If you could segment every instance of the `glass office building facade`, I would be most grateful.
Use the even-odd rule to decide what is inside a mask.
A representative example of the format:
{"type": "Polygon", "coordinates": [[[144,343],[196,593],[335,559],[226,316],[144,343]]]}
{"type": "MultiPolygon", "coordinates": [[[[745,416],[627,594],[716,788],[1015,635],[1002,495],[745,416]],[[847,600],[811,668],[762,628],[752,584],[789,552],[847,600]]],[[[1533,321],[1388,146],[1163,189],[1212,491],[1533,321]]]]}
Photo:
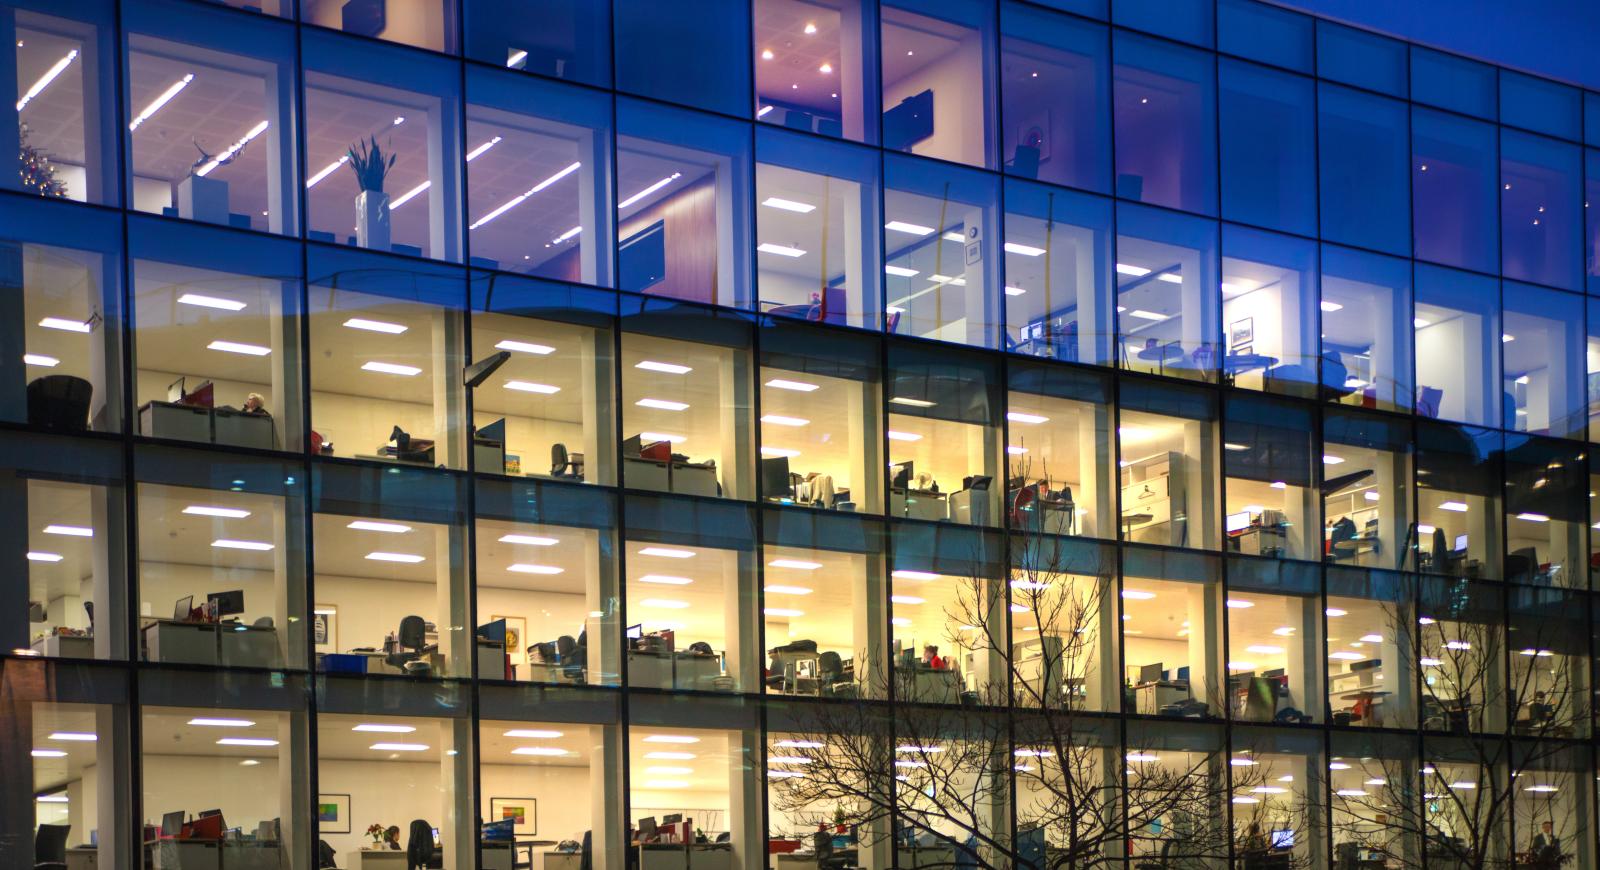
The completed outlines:
{"type": "Polygon", "coordinates": [[[0,564],[0,865],[111,867],[366,867],[383,830],[431,845],[433,867],[626,868],[635,832],[684,819],[713,846],[673,859],[703,868],[826,867],[1011,866],[1025,841],[1052,867],[1086,837],[1105,866],[1163,867],[1217,830],[1188,866],[1596,866],[1597,774],[1593,725],[1600,567],[1600,266],[1600,95],[1248,0],[540,0],[0,0],[17,123],[0,125],[0,283],[0,564]],[[830,734],[848,718],[886,776],[828,786],[830,734]],[[1000,759],[928,779],[982,730],[1000,759]],[[1149,794],[1163,783],[1196,789],[1187,808],[1149,794]],[[1063,793],[1095,806],[1076,830],[1063,793]]]}

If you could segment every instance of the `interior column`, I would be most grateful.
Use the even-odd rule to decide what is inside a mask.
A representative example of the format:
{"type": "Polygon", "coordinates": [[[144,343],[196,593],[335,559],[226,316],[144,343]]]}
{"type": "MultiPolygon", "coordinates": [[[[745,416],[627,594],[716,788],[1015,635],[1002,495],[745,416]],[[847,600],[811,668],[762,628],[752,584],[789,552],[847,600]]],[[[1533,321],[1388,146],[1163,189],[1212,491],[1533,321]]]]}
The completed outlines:
{"type": "Polygon", "coordinates": [[[627,847],[617,839],[626,828],[623,797],[628,791],[622,774],[624,752],[621,727],[615,724],[597,726],[599,739],[592,749],[589,759],[590,844],[593,867],[597,870],[620,870],[625,867],[627,847]]]}
{"type": "Polygon", "coordinates": [[[306,425],[300,393],[301,379],[301,361],[305,359],[304,349],[300,340],[299,285],[297,281],[279,282],[278,292],[269,294],[270,342],[271,351],[270,382],[271,395],[268,410],[272,417],[275,447],[289,451],[301,451],[306,425]]]}
{"type": "Polygon", "coordinates": [[[279,827],[282,852],[291,867],[299,865],[295,857],[309,854],[316,838],[308,823],[313,818],[311,798],[306,783],[310,782],[311,757],[308,720],[303,713],[296,711],[279,715],[277,752],[279,827]]]}
{"type": "Polygon", "coordinates": [[[435,579],[436,601],[435,607],[438,650],[444,661],[443,672],[434,676],[466,677],[472,673],[476,643],[476,626],[471,623],[465,561],[466,545],[466,529],[458,525],[435,526],[435,579]]]}
{"type": "Polygon", "coordinates": [[[764,786],[755,764],[763,763],[764,753],[760,731],[752,729],[741,729],[730,734],[728,764],[729,822],[732,857],[731,867],[741,870],[762,870],[766,865],[766,835],[763,827],[764,811],[764,786]]]}
{"type": "Polygon", "coordinates": [[[866,568],[863,582],[851,583],[854,649],[854,679],[859,692],[863,697],[880,698],[887,696],[889,654],[888,632],[884,629],[889,619],[883,581],[887,561],[880,553],[870,553],[864,557],[866,568]]]}
{"type": "Polygon", "coordinates": [[[310,610],[306,597],[305,559],[306,545],[305,500],[294,496],[292,490],[272,510],[274,541],[279,542],[272,552],[276,593],[274,597],[273,624],[278,641],[280,660],[291,667],[303,667],[306,653],[306,620],[310,610]]]}
{"type": "Polygon", "coordinates": [[[1116,530],[1112,503],[1113,485],[1112,478],[1116,465],[1103,456],[1101,451],[1108,442],[1113,427],[1111,406],[1104,404],[1092,404],[1077,415],[1076,445],[1079,473],[1078,490],[1073,494],[1076,534],[1083,536],[1097,536],[1103,527],[1108,534],[1116,530]]]}
{"type": "MultiPolygon", "coordinates": [[[[723,597],[725,652],[724,666],[726,675],[734,680],[737,688],[745,692],[760,692],[763,659],[760,649],[748,654],[760,641],[762,620],[758,605],[759,597],[753,588],[759,574],[758,551],[751,549],[725,553],[721,558],[724,568],[723,597]]],[[[696,690],[708,687],[696,685],[696,690]]],[[[690,688],[680,684],[677,688],[690,688]]]]}
{"type": "Polygon", "coordinates": [[[472,750],[472,728],[470,719],[454,718],[440,722],[440,789],[442,818],[439,825],[444,870],[471,870],[477,866],[477,841],[479,833],[479,820],[473,817],[472,806],[474,760],[472,750]]]}
{"type": "Polygon", "coordinates": [[[1206,703],[1213,715],[1222,715],[1227,701],[1223,679],[1212,672],[1221,658],[1222,615],[1224,607],[1220,582],[1185,583],[1187,610],[1190,621],[1190,630],[1187,637],[1190,692],[1192,698],[1206,703]]]}
{"type": "Polygon", "coordinates": [[[433,367],[432,374],[432,402],[434,423],[435,463],[452,468],[465,468],[464,424],[466,416],[463,381],[465,357],[462,324],[465,316],[458,308],[439,308],[430,317],[433,367]]]}
{"type": "Polygon", "coordinates": [[[98,543],[92,549],[91,600],[94,604],[93,637],[95,659],[106,660],[121,658],[129,648],[126,619],[129,605],[130,576],[127,563],[127,535],[125,490],[120,486],[98,486],[91,489],[92,524],[98,543]]]}
{"type": "Polygon", "coordinates": [[[453,262],[461,260],[460,220],[455,213],[455,204],[461,200],[461,159],[454,119],[459,111],[456,98],[442,98],[427,110],[428,145],[428,178],[430,182],[427,199],[429,214],[429,240],[427,254],[430,258],[453,262]]]}
{"type": "MultiPolygon", "coordinates": [[[[586,682],[591,685],[601,684],[614,685],[620,682],[620,664],[622,640],[619,631],[617,566],[613,546],[587,548],[585,559],[586,576],[597,579],[586,586],[585,595],[587,617],[585,623],[587,638],[586,682]]],[[[601,535],[610,535],[611,531],[601,531],[601,535]]]]}
{"type": "Polygon", "coordinates": [[[1288,705],[1321,720],[1320,714],[1328,705],[1317,693],[1325,646],[1322,630],[1322,598],[1313,595],[1290,599],[1291,623],[1298,630],[1287,639],[1285,672],[1289,691],[1288,705]]]}

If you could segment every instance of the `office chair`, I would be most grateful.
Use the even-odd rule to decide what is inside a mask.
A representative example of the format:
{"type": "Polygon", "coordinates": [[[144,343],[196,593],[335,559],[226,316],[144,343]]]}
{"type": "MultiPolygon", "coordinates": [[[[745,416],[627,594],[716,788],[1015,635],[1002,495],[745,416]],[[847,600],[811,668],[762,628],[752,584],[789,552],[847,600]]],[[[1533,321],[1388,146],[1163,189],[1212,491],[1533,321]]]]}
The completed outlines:
{"type": "Polygon", "coordinates": [[[850,864],[848,856],[836,854],[833,845],[833,835],[831,831],[820,831],[813,834],[813,849],[815,854],[818,870],[842,870],[850,864]]]}
{"type": "Polygon", "coordinates": [[[318,870],[338,870],[334,848],[324,840],[319,839],[318,850],[318,870]]]}
{"type": "Polygon", "coordinates": [[[68,375],[48,375],[30,382],[27,387],[28,422],[33,425],[59,430],[82,431],[88,429],[88,414],[93,391],[92,383],[82,378],[68,375]]]}
{"type": "Polygon", "coordinates": [[[404,669],[409,673],[420,673],[430,670],[425,662],[421,662],[421,649],[425,646],[426,622],[421,616],[409,615],[400,621],[398,635],[398,643],[402,650],[386,655],[385,662],[390,666],[404,669]],[[422,667],[412,667],[420,663],[422,667]]]}
{"type": "MultiPolygon", "coordinates": [[[[593,870],[592,831],[584,831],[580,852],[579,870],[593,870]]],[[[628,850],[631,852],[635,850],[628,850]]]]}
{"type": "Polygon", "coordinates": [[[433,870],[442,866],[442,862],[434,845],[431,823],[418,819],[410,822],[406,855],[406,870],[433,870]]]}
{"type": "Polygon", "coordinates": [[[1429,386],[1422,386],[1419,390],[1415,410],[1418,415],[1430,418],[1438,418],[1443,389],[1429,386]]]}
{"type": "Polygon", "coordinates": [[[551,476],[559,478],[574,478],[582,481],[583,475],[583,454],[570,454],[563,443],[557,442],[552,445],[551,452],[551,476]]]}
{"type": "Polygon", "coordinates": [[[843,665],[841,656],[835,651],[825,651],[818,656],[818,673],[819,695],[824,690],[843,679],[843,665]]]}
{"type": "Polygon", "coordinates": [[[34,870],[66,870],[66,844],[71,825],[41,824],[36,833],[34,845],[35,862],[33,866],[34,870]]]}

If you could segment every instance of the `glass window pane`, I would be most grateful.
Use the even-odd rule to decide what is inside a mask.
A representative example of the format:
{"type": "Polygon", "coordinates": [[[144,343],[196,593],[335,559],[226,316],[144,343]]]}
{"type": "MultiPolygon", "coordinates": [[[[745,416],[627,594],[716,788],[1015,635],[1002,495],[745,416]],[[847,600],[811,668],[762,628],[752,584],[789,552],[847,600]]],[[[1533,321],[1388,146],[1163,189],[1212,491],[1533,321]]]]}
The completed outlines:
{"type": "Polygon", "coordinates": [[[1501,573],[1500,485],[1502,448],[1500,432],[1472,427],[1424,422],[1417,426],[1417,532],[1419,568],[1422,572],[1471,579],[1498,579],[1501,573]]]}
{"type": "Polygon", "coordinates": [[[1581,560],[1588,495],[1588,481],[1582,446],[1552,439],[1507,434],[1506,439],[1506,580],[1518,583],[1583,588],[1587,583],[1581,560]]]}
{"type": "MultiPolygon", "coordinates": [[[[1416,645],[1422,672],[1422,726],[1425,731],[1490,734],[1505,731],[1507,703],[1513,690],[1505,681],[1505,608],[1502,588],[1494,584],[1455,579],[1425,578],[1421,586],[1416,645]]],[[[1448,784],[1466,782],[1488,789],[1492,774],[1475,768],[1476,761],[1501,758],[1468,753],[1459,760],[1471,759],[1475,763],[1462,764],[1442,751],[1429,752],[1436,769],[1423,770],[1430,793],[1448,784]]],[[[1455,786],[1468,791],[1476,786],[1455,786]]]]}
{"type": "Polygon", "coordinates": [[[1318,73],[1320,77],[1403,98],[1407,96],[1406,63],[1406,47],[1404,43],[1367,31],[1345,26],[1328,20],[1318,20],[1316,25],[1318,73]]]}
{"type": "Polygon", "coordinates": [[[1193,388],[1123,382],[1118,426],[1122,536],[1125,541],[1218,550],[1221,534],[1215,399],[1193,388]]]}
{"type": "Polygon", "coordinates": [[[1527,75],[1510,70],[1502,70],[1499,79],[1502,123],[1572,140],[1582,139],[1582,94],[1578,89],[1552,81],[1527,75]]]}
{"type": "MultiPolygon", "coordinates": [[[[1121,688],[1115,669],[1118,639],[1116,609],[1115,555],[1112,547],[1022,534],[1012,538],[1012,566],[1010,583],[1012,702],[1016,707],[1114,712],[1120,705],[1121,688]]],[[[1017,757],[1038,759],[1041,765],[1053,752],[1028,754],[1019,749],[1017,757]]]]}
{"type": "Polygon", "coordinates": [[[468,80],[470,103],[467,109],[467,215],[473,266],[610,287],[612,260],[607,204],[611,201],[610,102],[589,93],[541,81],[482,71],[472,67],[468,80]],[[545,114],[539,117],[524,113],[527,106],[538,106],[545,114]]]}
{"type": "Polygon", "coordinates": [[[1586,388],[1580,379],[1583,366],[1578,356],[1583,352],[1583,297],[1507,282],[1504,286],[1505,309],[1502,342],[1503,389],[1507,406],[1516,419],[1505,422],[1506,429],[1564,437],[1584,437],[1586,388]]]}
{"type": "Polygon", "coordinates": [[[631,101],[618,104],[617,189],[618,287],[623,290],[744,308],[752,307],[749,268],[750,131],[747,124],[631,101]]]}
{"type": "Polygon", "coordinates": [[[1410,48],[1410,75],[1412,96],[1416,101],[1493,121],[1498,117],[1497,69],[1491,66],[1412,44],[1410,48]]]}
{"type": "MultiPolygon", "coordinates": [[[[1308,866],[1332,866],[1326,853],[1327,841],[1321,814],[1308,808],[1318,807],[1315,791],[1325,768],[1322,739],[1309,734],[1261,728],[1239,727],[1233,730],[1228,772],[1231,789],[1232,833],[1240,853],[1252,856],[1260,851],[1308,866]]],[[[1264,700],[1267,689],[1276,689],[1277,679],[1239,676],[1235,685],[1245,687],[1249,697],[1264,700]]]]}
{"type": "MultiPolygon", "coordinates": [[[[1328,704],[1333,725],[1363,728],[1416,728],[1417,689],[1415,580],[1393,572],[1341,572],[1329,576],[1326,613],[1327,623],[1328,704]]],[[[1333,770],[1335,781],[1350,779],[1342,773],[1354,769],[1353,765],[1333,770]]],[[[1340,820],[1339,804],[1335,804],[1335,825],[1355,823],[1353,819],[1340,820]]],[[[1344,811],[1371,818],[1355,806],[1346,806],[1344,811]]],[[[1372,772],[1366,778],[1386,779],[1384,773],[1372,772]]],[[[1381,787],[1384,782],[1362,783],[1381,787]]]]}
{"type": "Polygon", "coordinates": [[[1316,211],[1314,88],[1313,81],[1226,59],[1220,66],[1219,125],[1223,133],[1221,145],[1222,216],[1227,219],[1308,235],[1315,235],[1316,211]]]}
{"type": "Polygon", "coordinates": [[[1416,301],[1413,321],[1416,358],[1416,413],[1422,416],[1486,425],[1505,423],[1510,429],[1509,420],[1502,420],[1499,344],[1505,343],[1500,321],[1500,288],[1494,279],[1419,264],[1415,269],[1416,301]]]}
{"type": "Polygon", "coordinates": [[[876,252],[881,240],[878,196],[879,156],[864,149],[831,146],[785,132],[760,127],[757,132],[756,200],[758,292],[761,310],[770,314],[865,328],[878,328],[880,301],[876,252]]]}
{"type": "Polygon", "coordinates": [[[751,69],[747,47],[750,34],[749,6],[697,0],[684,4],[666,4],[648,0],[616,0],[613,5],[615,45],[621,49],[614,56],[617,88],[642,96],[688,104],[726,114],[746,115],[751,104],[751,69]]]}
{"type": "Polygon", "coordinates": [[[610,5],[589,3],[585,0],[543,0],[534,15],[524,0],[466,0],[465,50],[468,57],[499,66],[601,86],[610,85],[612,75],[610,5]]]}
{"type": "Polygon", "coordinates": [[[1405,571],[1411,543],[1411,434],[1409,425],[1394,419],[1332,410],[1326,412],[1323,424],[1322,487],[1326,560],[1343,565],[1405,571]]]}
{"type": "Polygon", "coordinates": [[[1079,371],[1017,362],[1011,365],[1007,415],[1009,465],[1007,491],[1008,522],[1013,528],[1054,535],[1077,535],[1106,538],[1115,537],[1111,522],[1113,494],[1110,476],[1112,450],[1110,385],[1104,377],[1079,371]]]}
{"type": "Polygon", "coordinates": [[[1346,380],[1331,366],[1319,383],[1317,325],[1317,245],[1306,240],[1224,225],[1221,294],[1228,353],[1221,361],[1224,379],[1237,386],[1314,398],[1321,394],[1345,392],[1346,380]]]}
{"type": "Polygon", "coordinates": [[[1588,835],[1589,823],[1583,812],[1586,781],[1591,774],[1593,759],[1589,750],[1575,747],[1547,748],[1542,743],[1530,746],[1520,745],[1512,761],[1522,789],[1513,795],[1513,816],[1511,822],[1519,833],[1527,832],[1533,853],[1550,856],[1559,863],[1569,862],[1576,866],[1593,862],[1594,848],[1593,838],[1588,835]]]}
{"type": "Polygon", "coordinates": [[[1219,564],[1215,556],[1131,547],[1124,551],[1121,630],[1126,672],[1123,679],[1133,690],[1124,692],[1123,712],[1149,716],[1174,715],[1220,718],[1224,712],[1223,612],[1225,608],[1219,564]]]}
{"type": "Polygon", "coordinates": [[[1325,239],[1405,256],[1411,255],[1410,204],[1408,160],[1408,109],[1403,103],[1326,84],[1319,85],[1319,192],[1322,235],[1325,239]]]}
{"type": "Polygon", "coordinates": [[[752,714],[733,716],[714,705],[683,712],[678,704],[655,715],[630,704],[627,751],[629,827],[636,830],[645,817],[656,821],[670,813],[679,812],[678,835],[689,841],[697,830],[706,831],[710,840],[719,833],[727,833],[736,850],[746,843],[761,844],[764,838],[760,789],[752,789],[751,771],[762,762],[762,735],[752,714]],[[703,810],[688,806],[690,799],[703,810]]]}
{"type": "Polygon", "coordinates": [[[1499,210],[1495,207],[1497,169],[1495,128],[1490,125],[1419,108],[1413,112],[1412,131],[1413,224],[1418,258],[1493,274],[1498,268],[1499,210]]]}
{"type": "MultiPolygon", "coordinates": [[[[481,866],[504,866],[524,859],[532,852],[546,858],[557,853],[552,847],[517,843],[531,836],[573,842],[589,839],[587,854],[596,866],[608,866],[607,857],[615,858],[620,846],[612,841],[622,836],[620,788],[620,764],[606,765],[600,759],[621,746],[620,729],[614,720],[606,724],[561,720],[532,721],[519,717],[481,720],[478,731],[480,765],[477,772],[477,796],[482,815],[492,823],[511,820],[511,840],[481,840],[481,866]]],[[[560,716],[530,697],[529,717],[560,716]]]]}
{"type": "Polygon", "coordinates": [[[1579,258],[1582,232],[1579,201],[1580,149],[1574,146],[1505,129],[1501,134],[1501,238],[1503,274],[1507,277],[1573,290],[1581,290],[1579,258]]]}
{"type": "Polygon", "coordinates": [[[1592,295],[1600,294],[1600,206],[1594,205],[1600,202],[1600,151],[1585,149],[1585,170],[1583,200],[1583,212],[1585,221],[1583,249],[1587,290],[1592,295]]]}
{"type": "Polygon", "coordinates": [[[1001,472],[1000,385],[992,360],[948,350],[894,344],[889,348],[887,444],[890,481],[888,515],[983,526],[999,525],[1000,487],[996,483],[1001,472]]]}
{"type": "Polygon", "coordinates": [[[387,3],[374,0],[358,0],[354,3],[337,0],[300,0],[300,16],[302,21],[366,37],[376,38],[441,52],[456,52],[457,13],[455,0],[436,0],[426,3],[387,3]]]}
{"type": "Polygon", "coordinates": [[[1216,379],[1220,338],[1217,266],[1217,228],[1214,222],[1123,204],[1118,206],[1118,234],[1116,259],[1118,346],[1119,363],[1122,368],[1210,381],[1216,379]]]}
{"type": "Polygon", "coordinates": [[[885,148],[979,166],[994,168],[994,12],[991,0],[925,0],[913,4],[902,1],[897,5],[881,6],[882,82],[882,143],[885,148]]]}
{"type": "Polygon", "coordinates": [[[886,327],[889,332],[985,347],[995,347],[1002,318],[994,240],[998,239],[998,185],[994,176],[929,161],[892,157],[886,160],[885,225],[886,327]]]}
{"type": "Polygon", "coordinates": [[[126,808],[133,801],[126,679],[87,680],[64,691],[39,668],[35,678],[8,680],[12,687],[1,709],[16,736],[5,749],[5,764],[15,772],[8,778],[14,798],[8,814],[19,834],[10,851],[23,868],[44,865],[61,856],[93,866],[127,866],[133,822],[126,808]]]}
{"type": "Polygon", "coordinates": [[[932,704],[958,704],[963,694],[999,705],[1006,702],[1007,671],[998,651],[1008,636],[1005,620],[1008,614],[1021,615],[1023,611],[1007,609],[1006,569],[999,561],[999,538],[978,530],[937,523],[890,523],[892,554],[890,581],[891,638],[895,652],[892,673],[895,699],[932,704]]]}
{"type": "Polygon", "coordinates": [[[1322,383],[1333,393],[1324,395],[1343,404],[1392,410],[1412,407],[1411,348],[1413,326],[1406,323],[1411,317],[1411,264],[1405,261],[1324,244],[1321,254],[1321,315],[1322,383]]]}
{"type": "Polygon", "coordinates": [[[1108,44],[1104,28],[1009,2],[1002,7],[1001,111],[1006,121],[1003,146],[1004,170],[1013,175],[1107,193],[1110,173],[1108,44]]]}
{"type": "Polygon", "coordinates": [[[1180,0],[1176,2],[1161,2],[1157,0],[1117,0],[1112,6],[1113,20],[1115,24],[1206,47],[1213,46],[1215,14],[1214,0],[1180,0]]]}
{"type": "Polygon", "coordinates": [[[755,0],[753,8],[756,61],[756,118],[771,124],[869,143],[876,141],[877,127],[871,122],[876,114],[878,65],[873,56],[877,48],[872,29],[873,5],[854,0],[815,4],[801,0],[755,0]]]}
{"type": "Polygon", "coordinates": [[[1215,214],[1217,194],[1216,165],[1215,75],[1214,58],[1201,52],[1173,46],[1118,32],[1114,41],[1115,64],[1114,110],[1117,176],[1115,190],[1118,197],[1207,214],[1215,214]]]}
{"type": "Polygon", "coordinates": [[[1223,465],[1225,493],[1223,533],[1229,551],[1272,558],[1317,559],[1315,527],[1318,509],[1312,455],[1312,408],[1289,404],[1281,400],[1242,397],[1230,397],[1225,406],[1223,465]]]}
{"type": "Polygon", "coordinates": [[[1331,802],[1335,857],[1341,859],[1383,861],[1392,855],[1403,861],[1419,860],[1422,853],[1423,804],[1415,784],[1418,780],[1417,741],[1412,735],[1367,734],[1334,732],[1330,746],[1330,772],[1327,782],[1331,802]]]}
{"type": "Polygon", "coordinates": [[[1218,47],[1221,52],[1240,56],[1309,74],[1314,72],[1314,18],[1289,10],[1245,0],[1218,0],[1218,47]]]}
{"type": "Polygon", "coordinates": [[[14,21],[14,38],[2,41],[15,60],[5,65],[10,83],[17,96],[15,123],[0,125],[7,132],[0,153],[20,155],[16,170],[3,173],[6,187],[41,196],[115,205],[120,201],[117,168],[116,77],[116,40],[112,28],[114,13],[110,2],[79,2],[64,4],[47,0],[27,0],[5,4],[8,22],[14,21]]]}
{"type": "Polygon", "coordinates": [[[764,515],[763,579],[764,629],[767,662],[764,683],[768,693],[821,697],[879,697],[885,684],[882,670],[887,660],[887,626],[870,615],[884,612],[882,530],[876,521],[803,511],[769,510],[764,515]]]}
{"type": "Polygon", "coordinates": [[[1006,186],[1005,300],[1007,323],[1005,346],[1015,353],[1101,365],[1112,365],[1113,315],[1109,307],[1109,276],[1112,264],[1111,203],[1106,200],[1008,179],[1006,186]]]}

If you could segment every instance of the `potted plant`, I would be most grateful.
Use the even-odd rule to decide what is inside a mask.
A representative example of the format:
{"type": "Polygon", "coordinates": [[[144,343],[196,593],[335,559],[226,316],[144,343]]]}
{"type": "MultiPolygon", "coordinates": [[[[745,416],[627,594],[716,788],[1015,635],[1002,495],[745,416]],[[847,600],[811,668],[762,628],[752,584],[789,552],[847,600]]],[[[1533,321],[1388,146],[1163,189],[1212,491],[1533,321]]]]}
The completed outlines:
{"type": "Polygon", "coordinates": [[[347,150],[348,164],[356,174],[360,191],[356,198],[356,219],[357,241],[361,247],[386,251],[391,250],[390,201],[383,189],[385,177],[397,159],[393,153],[385,154],[373,136],[370,140],[370,148],[367,141],[358,142],[359,152],[354,146],[347,150]]]}
{"type": "Polygon", "coordinates": [[[382,846],[385,829],[383,825],[375,823],[370,825],[365,833],[372,838],[372,847],[377,848],[382,846]]]}

